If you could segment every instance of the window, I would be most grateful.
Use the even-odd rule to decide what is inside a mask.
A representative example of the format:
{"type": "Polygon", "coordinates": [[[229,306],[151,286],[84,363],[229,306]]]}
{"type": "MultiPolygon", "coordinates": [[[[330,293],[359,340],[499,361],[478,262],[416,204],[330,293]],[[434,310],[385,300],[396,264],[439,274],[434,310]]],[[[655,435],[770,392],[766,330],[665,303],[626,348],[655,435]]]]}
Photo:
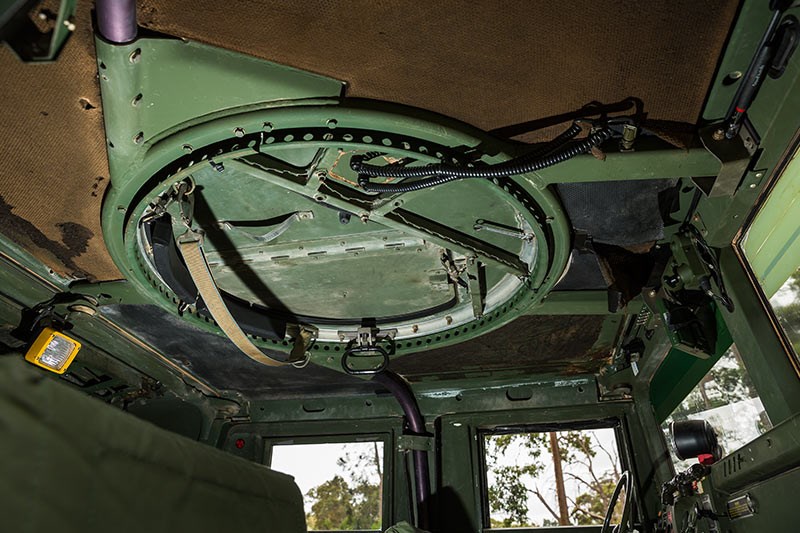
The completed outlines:
{"type": "Polygon", "coordinates": [[[323,443],[319,444],[277,444],[272,447],[271,468],[292,475],[304,496],[308,531],[352,531],[359,530],[376,531],[381,529],[383,481],[383,441],[365,442],[323,443]]]}
{"type": "Polygon", "coordinates": [[[724,452],[729,453],[745,445],[772,427],[766,412],[734,345],[727,351],[663,423],[662,428],[666,434],[675,467],[678,471],[685,469],[696,460],[681,461],[677,458],[669,433],[669,426],[672,421],[691,419],[706,419],[715,429],[724,452]]]}
{"type": "Polygon", "coordinates": [[[800,266],[786,281],[769,300],[777,318],[796,354],[800,354],[800,266]]]}
{"type": "MultiPolygon", "coordinates": [[[[613,428],[575,431],[499,433],[484,434],[487,498],[489,526],[494,528],[535,527],[566,525],[601,525],[611,497],[621,473],[617,442],[613,428]]],[[[615,523],[619,522],[624,500],[622,494],[616,508],[615,523]]]]}
{"type": "Polygon", "coordinates": [[[797,151],[787,164],[767,198],[752,221],[740,242],[741,247],[752,271],[772,307],[778,322],[783,329],[796,355],[800,355],[800,151],[797,151]]]}

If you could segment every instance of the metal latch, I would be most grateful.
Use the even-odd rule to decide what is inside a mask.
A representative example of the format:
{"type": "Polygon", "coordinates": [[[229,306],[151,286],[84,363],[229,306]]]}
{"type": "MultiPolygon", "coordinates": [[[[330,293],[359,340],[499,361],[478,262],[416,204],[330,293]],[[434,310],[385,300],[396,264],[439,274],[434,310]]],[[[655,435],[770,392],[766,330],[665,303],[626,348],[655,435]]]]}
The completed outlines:
{"type": "Polygon", "coordinates": [[[482,219],[478,219],[473,226],[474,231],[486,231],[519,239],[529,241],[535,238],[534,234],[515,228],[491,222],[482,219]]]}

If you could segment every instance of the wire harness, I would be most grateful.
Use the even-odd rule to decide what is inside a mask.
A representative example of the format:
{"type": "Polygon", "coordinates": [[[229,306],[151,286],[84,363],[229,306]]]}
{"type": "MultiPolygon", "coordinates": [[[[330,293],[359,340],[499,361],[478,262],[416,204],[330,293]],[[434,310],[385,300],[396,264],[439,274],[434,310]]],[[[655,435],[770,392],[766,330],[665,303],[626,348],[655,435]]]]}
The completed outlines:
{"type": "Polygon", "coordinates": [[[582,125],[576,122],[565,131],[542,147],[514,159],[502,163],[480,167],[456,166],[439,163],[417,167],[407,167],[395,165],[378,166],[363,162],[381,154],[372,152],[351,158],[350,166],[358,175],[358,185],[367,192],[384,193],[404,193],[432,187],[453,181],[468,178],[499,178],[535,172],[560,163],[587,152],[598,146],[611,137],[612,131],[607,128],[601,128],[594,131],[581,141],[571,141],[582,129],[582,125]],[[420,178],[413,181],[405,181],[398,183],[375,183],[370,180],[375,177],[399,179],[420,178]]]}

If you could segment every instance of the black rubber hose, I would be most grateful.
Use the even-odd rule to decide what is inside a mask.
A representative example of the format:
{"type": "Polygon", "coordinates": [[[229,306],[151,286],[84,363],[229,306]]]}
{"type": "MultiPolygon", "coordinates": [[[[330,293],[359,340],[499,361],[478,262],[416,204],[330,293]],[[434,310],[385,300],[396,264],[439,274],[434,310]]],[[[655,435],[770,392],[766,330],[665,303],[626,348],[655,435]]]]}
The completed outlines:
{"type": "MultiPolygon", "coordinates": [[[[483,167],[459,167],[437,164],[420,167],[406,167],[380,166],[365,164],[361,158],[351,159],[351,168],[359,174],[358,182],[360,187],[369,192],[388,193],[401,193],[420,190],[464,178],[497,178],[535,172],[562,162],[589,151],[609,138],[613,133],[607,129],[601,129],[580,142],[549,149],[551,153],[541,156],[528,154],[500,164],[483,167]],[[407,183],[372,183],[369,178],[378,176],[392,178],[425,178],[407,183]]],[[[550,146],[559,139],[569,139],[568,134],[576,135],[572,132],[577,125],[573,126],[547,145],[550,146]]]]}

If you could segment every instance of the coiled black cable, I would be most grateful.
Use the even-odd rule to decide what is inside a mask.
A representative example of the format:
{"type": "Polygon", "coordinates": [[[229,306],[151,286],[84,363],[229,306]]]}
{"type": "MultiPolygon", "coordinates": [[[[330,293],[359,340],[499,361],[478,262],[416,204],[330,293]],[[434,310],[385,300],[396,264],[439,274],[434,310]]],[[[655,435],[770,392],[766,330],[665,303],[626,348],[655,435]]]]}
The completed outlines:
{"type": "Polygon", "coordinates": [[[358,185],[367,192],[388,193],[402,193],[420,190],[464,178],[497,178],[535,172],[562,162],[588,151],[610,138],[612,132],[605,128],[592,133],[585,139],[573,144],[565,144],[581,130],[580,124],[573,124],[570,128],[540,149],[533,152],[503,163],[482,167],[460,167],[442,164],[436,164],[419,167],[407,167],[379,166],[363,163],[363,157],[354,157],[351,161],[351,168],[359,174],[358,185]],[[370,177],[407,178],[424,178],[412,182],[394,183],[372,183],[370,177]]]}

